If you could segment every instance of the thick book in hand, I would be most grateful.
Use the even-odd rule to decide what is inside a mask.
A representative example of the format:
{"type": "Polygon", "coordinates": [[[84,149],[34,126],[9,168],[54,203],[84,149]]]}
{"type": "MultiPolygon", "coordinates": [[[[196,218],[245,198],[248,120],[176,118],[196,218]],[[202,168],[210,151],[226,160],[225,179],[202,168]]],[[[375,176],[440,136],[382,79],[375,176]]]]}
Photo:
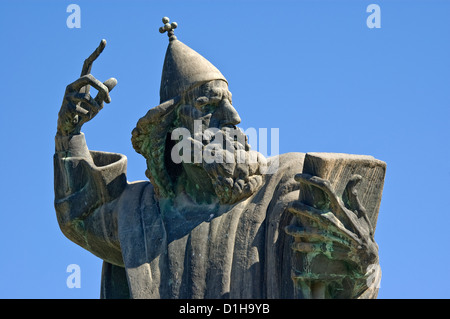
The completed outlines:
{"type": "MultiPolygon", "coordinates": [[[[361,176],[362,178],[357,187],[359,201],[365,209],[374,231],[375,230],[382,194],[386,169],[386,163],[371,156],[334,153],[307,153],[304,162],[303,173],[320,177],[329,181],[338,196],[342,196],[347,185],[351,178],[356,174],[361,176]]],[[[314,206],[311,200],[311,195],[306,188],[300,191],[300,200],[307,204],[314,206]]]]}

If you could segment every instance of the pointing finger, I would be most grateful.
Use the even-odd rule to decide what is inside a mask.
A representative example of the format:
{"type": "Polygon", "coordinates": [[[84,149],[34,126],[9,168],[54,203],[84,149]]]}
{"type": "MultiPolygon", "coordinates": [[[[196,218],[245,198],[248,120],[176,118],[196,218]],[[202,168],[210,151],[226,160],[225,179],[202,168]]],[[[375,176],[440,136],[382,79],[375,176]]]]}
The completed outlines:
{"type": "MultiPolygon", "coordinates": [[[[96,49],[84,62],[80,76],[82,77],[86,75],[91,73],[92,65],[93,63],[103,51],[106,45],[106,40],[102,39],[99,45],[96,49]]],[[[81,89],[82,93],[89,93],[90,89],[90,88],[89,84],[81,89]]]]}
{"type": "Polygon", "coordinates": [[[90,74],[92,67],[93,62],[94,62],[103,51],[106,45],[106,40],[104,39],[102,39],[99,45],[96,49],[84,62],[81,74],[81,77],[85,75],[90,74]]]}

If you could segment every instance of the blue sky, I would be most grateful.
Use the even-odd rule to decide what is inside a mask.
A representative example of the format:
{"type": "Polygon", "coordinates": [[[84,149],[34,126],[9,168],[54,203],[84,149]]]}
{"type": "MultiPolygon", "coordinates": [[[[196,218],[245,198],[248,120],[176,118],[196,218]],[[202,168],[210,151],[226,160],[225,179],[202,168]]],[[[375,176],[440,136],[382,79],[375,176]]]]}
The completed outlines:
{"type": "Polygon", "coordinates": [[[137,120],[159,102],[159,85],[168,36],[158,33],[163,15],[178,23],[176,34],[180,40],[203,55],[220,69],[229,82],[234,104],[242,119],[241,128],[279,128],[281,152],[333,152],[371,155],[387,163],[387,172],[375,238],[380,248],[380,261],[383,273],[379,298],[449,298],[450,270],[449,194],[450,188],[450,41],[450,1],[287,1],[283,0],[243,1],[8,1],[0,1],[1,87],[0,139],[2,148],[0,198],[2,204],[0,214],[1,233],[0,298],[99,298],[101,260],[66,239],[59,230],[53,206],[53,155],[57,116],[66,85],[78,78],[84,60],[104,37],[108,43],[105,50],[93,66],[92,75],[103,81],[111,77],[117,78],[118,84],[111,94],[112,102],[83,129],[90,149],[117,152],[128,155],[128,180],[145,180],[145,159],[133,150],[130,139],[137,120]],[[68,28],[66,7],[73,2],[81,7],[81,28],[68,28]],[[368,28],[366,7],[374,2],[381,8],[381,28],[368,28]],[[69,289],[66,284],[69,264],[78,264],[81,270],[81,287],[69,289]]]}

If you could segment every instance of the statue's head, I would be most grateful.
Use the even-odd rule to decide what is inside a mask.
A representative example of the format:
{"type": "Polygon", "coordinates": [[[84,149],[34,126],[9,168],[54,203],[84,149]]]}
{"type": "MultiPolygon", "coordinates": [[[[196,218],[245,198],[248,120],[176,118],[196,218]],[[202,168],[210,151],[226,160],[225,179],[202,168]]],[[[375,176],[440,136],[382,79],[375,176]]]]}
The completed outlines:
{"type": "Polygon", "coordinates": [[[223,203],[231,204],[249,196],[262,184],[261,172],[267,161],[261,154],[251,150],[244,133],[236,127],[241,121],[238,113],[232,104],[231,94],[228,89],[228,82],[218,69],[198,53],[176,39],[173,33],[174,24],[169,25],[167,20],[164,30],[169,31],[169,45],[166,53],[161,80],[160,97],[161,104],[151,110],[139,120],[131,135],[134,149],[146,158],[147,162],[146,176],[150,179],[158,195],[163,198],[175,197],[180,176],[190,181],[193,188],[198,187],[204,190],[209,188],[204,186],[209,183],[211,192],[223,203]]]}

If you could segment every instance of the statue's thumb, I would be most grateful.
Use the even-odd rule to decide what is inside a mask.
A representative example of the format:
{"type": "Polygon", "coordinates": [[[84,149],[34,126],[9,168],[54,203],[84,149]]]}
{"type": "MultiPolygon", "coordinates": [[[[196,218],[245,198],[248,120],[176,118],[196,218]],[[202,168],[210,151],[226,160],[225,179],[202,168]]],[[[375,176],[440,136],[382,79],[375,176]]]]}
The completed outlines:
{"type": "Polygon", "coordinates": [[[103,83],[108,89],[110,92],[117,84],[117,79],[113,78],[111,78],[107,80],[103,83]]]}
{"type": "MultiPolygon", "coordinates": [[[[103,101],[110,104],[111,100],[108,93],[106,97],[104,92],[99,92],[94,100],[100,105],[103,101]]],[[[102,83],[108,88],[108,92],[109,92],[116,86],[117,82],[118,81],[114,78],[111,78],[102,83]]]]}

